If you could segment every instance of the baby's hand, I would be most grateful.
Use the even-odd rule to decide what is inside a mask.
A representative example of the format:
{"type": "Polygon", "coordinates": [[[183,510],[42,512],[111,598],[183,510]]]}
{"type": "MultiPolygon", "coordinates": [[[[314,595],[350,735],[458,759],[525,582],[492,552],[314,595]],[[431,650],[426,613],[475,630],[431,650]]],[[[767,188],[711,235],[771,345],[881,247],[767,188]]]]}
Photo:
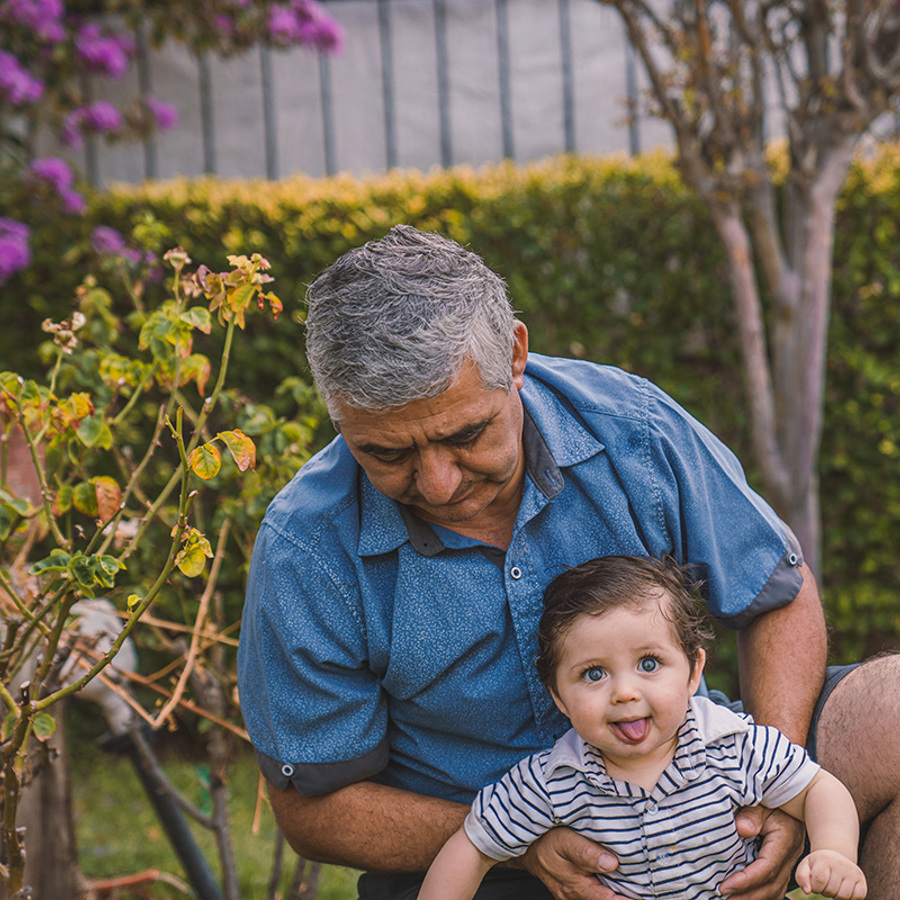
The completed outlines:
{"type": "Polygon", "coordinates": [[[832,850],[818,850],[810,853],[798,865],[795,876],[798,884],[806,894],[818,893],[836,900],[865,900],[867,889],[865,877],[860,868],[844,855],[832,850]]]}

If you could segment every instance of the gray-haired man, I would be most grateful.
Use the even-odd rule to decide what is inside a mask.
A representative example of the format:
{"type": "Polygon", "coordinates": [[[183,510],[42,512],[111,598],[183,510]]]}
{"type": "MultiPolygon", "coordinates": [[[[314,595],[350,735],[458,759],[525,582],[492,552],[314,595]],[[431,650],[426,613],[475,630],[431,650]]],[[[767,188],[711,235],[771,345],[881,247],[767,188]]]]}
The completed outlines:
{"type": "MultiPolygon", "coordinates": [[[[502,281],[475,255],[441,236],[398,225],[385,238],[345,254],[310,287],[307,347],[311,368],[341,435],[306,465],[270,505],[254,551],[238,660],[242,707],[279,824],[294,848],[305,857],[363,868],[361,898],[414,898],[420,877],[446,838],[458,828],[476,791],[522,757],[550,744],[567,727],[533,669],[543,588],[560,569],[600,555],[672,555],[704,572],[711,612],[738,631],[744,704],[757,718],[802,743],[815,712],[818,759],[849,787],[869,828],[862,860],[873,900],[891,896],[900,879],[900,737],[900,666],[896,657],[830,673],[825,689],[825,628],[815,582],[789,529],[747,485],[737,460],[720,442],[651,383],[609,367],[529,354],[526,327],[515,319],[502,281]]],[[[536,843],[515,870],[498,868],[479,890],[478,898],[547,898],[547,886],[557,897],[614,900],[593,874],[617,865],[610,853],[568,829],[556,828],[536,843]]],[[[759,859],[727,879],[722,890],[745,900],[782,898],[803,828],[784,815],[756,809],[738,817],[738,829],[764,835],[759,859]]]]}

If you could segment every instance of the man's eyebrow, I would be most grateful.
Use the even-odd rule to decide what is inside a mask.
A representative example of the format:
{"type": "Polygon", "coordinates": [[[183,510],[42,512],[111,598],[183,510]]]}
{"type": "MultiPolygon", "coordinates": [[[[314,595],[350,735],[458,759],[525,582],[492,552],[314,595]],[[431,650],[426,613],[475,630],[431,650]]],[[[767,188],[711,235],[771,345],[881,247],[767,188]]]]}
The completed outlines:
{"type": "Polygon", "coordinates": [[[489,416],[484,419],[464,426],[455,432],[440,439],[441,443],[452,442],[463,442],[474,437],[486,428],[494,416],[489,416]]]}

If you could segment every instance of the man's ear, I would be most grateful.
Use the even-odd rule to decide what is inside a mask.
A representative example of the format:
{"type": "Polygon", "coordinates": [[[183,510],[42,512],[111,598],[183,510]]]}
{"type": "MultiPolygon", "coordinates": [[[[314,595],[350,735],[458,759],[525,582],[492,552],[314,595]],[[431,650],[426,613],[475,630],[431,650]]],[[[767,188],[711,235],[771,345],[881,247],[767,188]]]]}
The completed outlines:
{"type": "Polygon", "coordinates": [[[521,390],[524,382],[524,373],[527,361],[528,351],[528,336],[527,327],[521,322],[516,322],[514,329],[514,338],[512,360],[512,373],[513,385],[517,390],[521,390]]]}
{"type": "Polygon", "coordinates": [[[693,696],[699,687],[705,664],[707,657],[706,651],[701,648],[698,652],[698,658],[694,665],[689,682],[690,695],[693,696]]]}

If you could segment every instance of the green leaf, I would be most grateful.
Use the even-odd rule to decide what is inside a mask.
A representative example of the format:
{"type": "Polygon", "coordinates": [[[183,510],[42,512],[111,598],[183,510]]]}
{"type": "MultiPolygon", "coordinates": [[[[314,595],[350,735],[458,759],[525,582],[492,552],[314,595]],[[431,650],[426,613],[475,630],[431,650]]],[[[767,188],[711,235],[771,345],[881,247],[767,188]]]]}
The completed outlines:
{"type": "Polygon", "coordinates": [[[40,712],[35,717],[33,723],[33,731],[35,738],[39,741],[43,742],[49,739],[56,731],[56,723],[52,716],[44,712],[40,712]]]}
{"type": "Polygon", "coordinates": [[[96,490],[92,482],[82,482],[74,487],[72,494],[72,503],[76,510],[97,519],[99,512],[98,507],[96,490]]]}
{"type": "Polygon", "coordinates": [[[33,575],[42,575],[53,572],[62,572],[67,570],[71,559],[70,555],[64,551],[58,548],[54,548],[47,557],[34,563],[28,572],[33,575]]]}
{"type": "Polygon", "coordinates": [[[103,435],[104,423],[102,418],[94,416],[87,416],[80,423],[76,431],[77,436],[84,446],[91,448],[99,443],[103,435]]]}
{"type": "Polygon", "coordinates": [[[184,322],[192,327],[197,329],[206,334],[211,334],[211,316],[209,310],[204,307],[192,307],[181,314],[180,319],[184,322]]]}
{"type": "Polygon", "coordinates": [[[221,454],[212,442],[207,442],[194,450],[188,458],[188,464],[191,470],[201,479],[208,480],[216,476],[221,469],[221,454]]]}
{"type": "Polygon", "coordinates": [[[134,611],[143,601],[144,598],[137,594],[130,594],[127,599],[127,608],[130,613],[134,611]]]}
{"type": "Polygon", "coordinates": [[[256,460],[256,450],[254,442],[239,428],[232,431],[220,432],[215,436],[224,442],[240,471],[245,471],[249,468],[255,470],[256,460]]]}
{"type": "Polygon", "coordinates": [[[63,485],[57,493],[53,503],[53,515],[59,516],[66,512],[72,506],[73,492],[71,485],[63,485]]]}

